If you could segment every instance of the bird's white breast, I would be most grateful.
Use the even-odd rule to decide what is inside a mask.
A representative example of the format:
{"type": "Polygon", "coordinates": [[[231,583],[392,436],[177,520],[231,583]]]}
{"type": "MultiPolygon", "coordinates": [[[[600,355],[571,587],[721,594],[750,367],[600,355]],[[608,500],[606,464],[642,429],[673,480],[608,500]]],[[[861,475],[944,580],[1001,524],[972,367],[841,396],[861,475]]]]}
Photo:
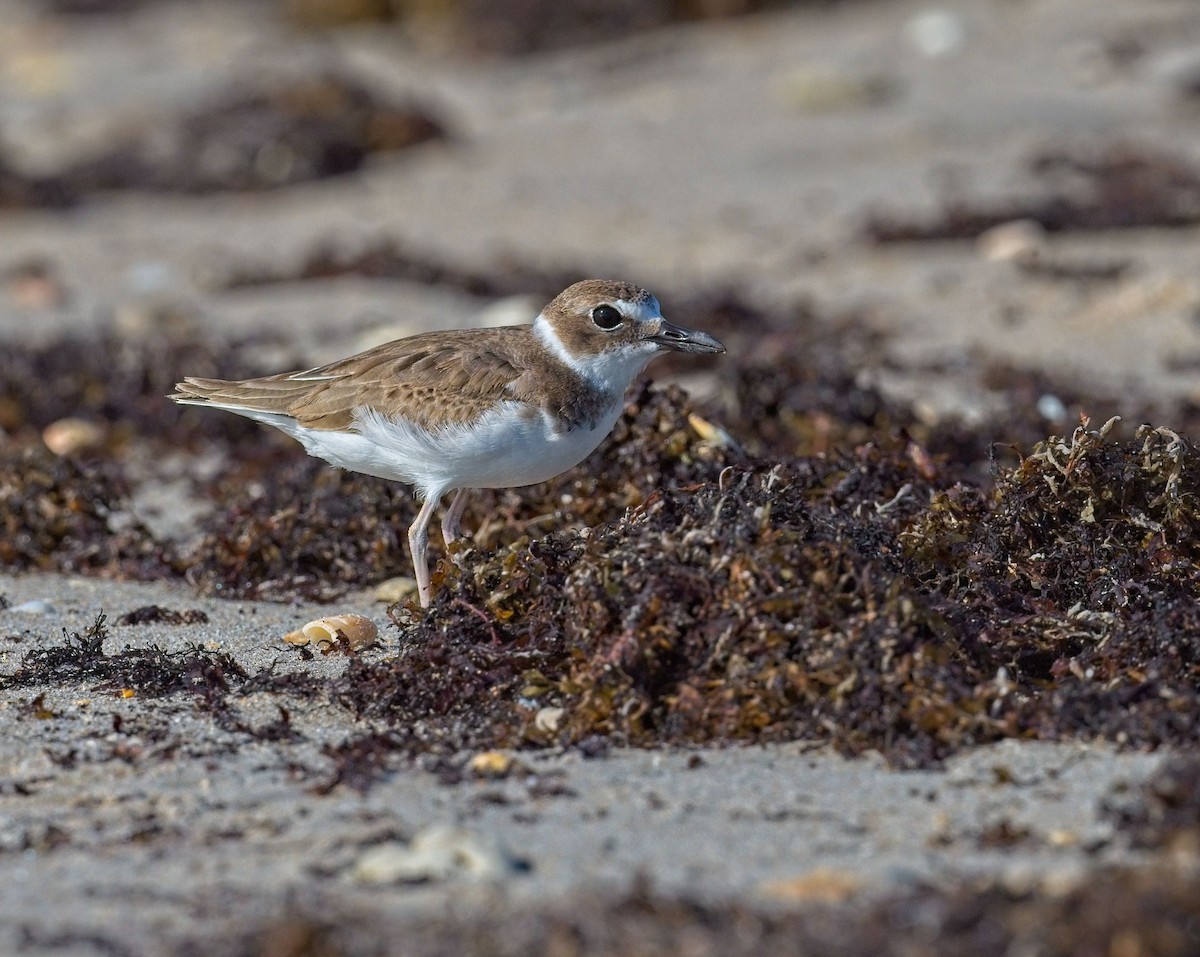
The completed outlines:
{"type": "Polygon", "coordinates": [[[312,430],[295,423],[271,422],[298,439],[309,453],[342,468],[416,485],[424,497],[439,496],[452,489],[519,487],[545,481],[571,468],[588,456],[611,430],[623,407],[618,397],[593,429],[581,427],[566,432],[554,417],[531,410],[527,404],[507,399],[467,425],[452,425],[429,432],[404,419],[391,419],[367,407],[356,411],[354,431],[312,430]]]}

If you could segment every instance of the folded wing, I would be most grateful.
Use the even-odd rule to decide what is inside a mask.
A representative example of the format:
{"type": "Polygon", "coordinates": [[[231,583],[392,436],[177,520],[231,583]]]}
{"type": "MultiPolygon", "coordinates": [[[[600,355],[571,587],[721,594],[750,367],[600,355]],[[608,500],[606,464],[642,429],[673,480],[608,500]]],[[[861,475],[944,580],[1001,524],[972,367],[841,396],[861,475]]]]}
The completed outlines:
{"type": "Polygon", "coordinates": [[[469,421],[510,393],[509,388],[526,371],[510,341],[517,329],[496,329],[483,336],[480,331],[428,334],[389,343],[352,357],[309,370],[237,381],[189,377],[178,383],[171,399],[184,404],[207,405],[262,418],[282,415],[309,429],[344,430],[353,423],[355,409],[367,406],[390,418],[401,418],[431,430],[454,422],[469,421]]]}

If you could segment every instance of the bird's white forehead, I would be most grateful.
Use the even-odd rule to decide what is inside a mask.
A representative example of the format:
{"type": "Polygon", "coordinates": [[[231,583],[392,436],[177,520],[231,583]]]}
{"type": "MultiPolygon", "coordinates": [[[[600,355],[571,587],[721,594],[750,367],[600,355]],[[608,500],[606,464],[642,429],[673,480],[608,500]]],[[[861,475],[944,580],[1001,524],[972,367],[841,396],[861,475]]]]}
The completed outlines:
{"type": "Polygon", "coordinates": [[[635,300],[615,299],[611,304],[627,318],[634,322],[646,321],[661,318],[661,307],[658,301],[654,296],[648,294],[635,300]]]}

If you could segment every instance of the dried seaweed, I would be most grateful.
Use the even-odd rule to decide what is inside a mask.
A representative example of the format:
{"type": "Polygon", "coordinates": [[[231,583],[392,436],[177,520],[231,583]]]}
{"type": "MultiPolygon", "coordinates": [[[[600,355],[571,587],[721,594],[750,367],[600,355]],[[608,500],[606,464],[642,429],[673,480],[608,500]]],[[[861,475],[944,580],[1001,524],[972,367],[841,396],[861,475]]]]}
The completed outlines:
{"type": "Polygon", "coordinates": [[[944,594],[943,607],[986,685],[974,697],[1006,725],[1006,733],[1044,738],[1103,736],[1144,746],[1194,740],[1198,719],[1196,671],[1200,641],[1200,622],[1196,609],[1200,579],[1195,542],[1200,523],[1196,448],[1168,429],[1141,427],[1133,440],[1118,441],[1084,424],[1070,437],[1047,440],[1016,468],[1002,475],[992,499],[962,488],[939,497],[905,537],[911,556],[926,567],[926,582],[944,594]]]}
{"type": "MultiPolygon", "coordinates": [[[[104,649],[110,637],[105,614],[100,613],[84,632],[63,633],[62,642],[28,651],[11,674],[0,676],[0,691],[24,688],[57,687],[89,687],[125,697],[163,698],[179,694],[189,694],[201,710],[211,715],[222,728],[265,741],[294,740],[301,736],[291,727],[289,712],[280,705],[278,718],[256,728],[243,723],[231,706],[230,695],[265,691],[310,695],[317,689],[309,676],[277,675],[267,668],[250,675],[231,654],[193,645],[182,651],[167,651],[155,644],[139,647],[127,645],[117,652],[104,649]]],[[[160,742],[168,737],[166,727],[156,724],[144,730],[143,737],[160,742]]],[[[111,749],[108,757],[127,759],[130,755],[119,749],[111,749]]],[[[123,718],[114,714],[115,730],[119,731],[123,718]]],[[[41,694],[35,701],[34,711],[40,709],[41,694]]]]}
{"type": "Polygon", "coordinates": [[[37,344],[6,343],[0,351],[0,427],[15,443],[35,443],[42,430],[60,419],[78,418],[103,424],[109,438],[102,450],[116,456],[135,442],[161,443],[165,446],[190,448],[207,441],[234,442],[251,435],[261,450],[261,426],[240,419],[190,415],[164,398],[182,373],[206,376],[246,377],[267,372],[245,358],[258,345],[277,343],[260,336],[221,344],[187,327],[181,317],[164,311],[149,328],[125,335],[110,329],[76,333],[68,338],[37,344]]]}
{"type": "Polygon", "coordinates": [[[343,250],[329,240],[322,242],[297,264],[281,268],[254,262],[241,264],[222,280],[223,288],[234,289],[351,276],[374,279],[389,279],[460,290],[475,296],[497,296],[537,293],[549,298],[579,279],[580,273],[567,270],[547,271],[511,263],[501,270],[472,270],[408,250],[392,239],[385,239],[361,249],[343,250]]]}
{"type": "Polygon", "coordinates": [[[169,575],[173,556],[167,547],[157,542],[146,527],[130,515],[127,490],[120,468],[111,462],[85,463],[54,456],[41,449],[0,455],[0,567],[11,569],[61,570],[144,580],[169,575]]]}
{"type": "Polygon", "coordinates": [[[866,232],[870,239],[880,243],[973,239],[994,226],[1017,220],[1034,220],[1049,232],[1092,231],[1128,228],[1187,228],[1200,221],[1200,168],[1184,159],[1165,152],[1128,143],[1115,143],[1094,154],[1049,149],[1031,159],[1028,168],[1039,184],[1030,191],[1035,197],[992,205],[975,205],[960,201],[949,202],[933,219],[919,220],[892,213],[877,212],[868,218],[866,232]]]}
{"type": "MultiPolygon", "coordinates": [[[[1090,427],[999,456],[991,440],[1045,435],[1034,405],[1048,390],[1074,404],[1082,394],[1037,376],[991,374],[986,385],[1008,390],[1014,415],[981,428],[924,420],[853,375],[880,347],[846,331],[793,334],[806,344],[780,359],[748,347],[715,372],[723,405],[695,406],[679,389],[639,389],[603,447],[582,466],[532,488],[475,493],[464,520],[472,541],[446,557],[435,543],[435,606],[427,615],[396,607],[403,654],[391,660],[351,659],[343,677],[314,689],[386,729],[387,753],[445,755],[465,747],[748,742],[803,739],[829,742],[849,755],[876,748],[900,766],[927,766],[973,744],[1004,738],[1103,738],[1145,746],[1192,740],[1197,724],[1196,677],[1200,630],[1197,453],[1177,431],[1090,427]]],[[[327,599],[410,569],[403,538],[415,505],[403,487],[330,469],[296,451],[230,456],[228,470],[205,490],[217,505],[186,555],[161,544],[129,517],[120,464],[101,455],[95,464],[35,452],[0,462],[4,560],[12,567],[76,568],[120,576],[186,575],[207,591],[225,596],[327,599]]],[[[216,416],[166,420],[156,372],[144,380],[154,399],[105,394],[102,366],[82,363],[60,399],[18,400],[20,431],[39,425],[78,395],[104,414],[182,447],[210,442],[216,416]]],[[[719,332],[749,330],[769,346],[788,334],[733,299],[712,298],[709,315],[719,332]]],[[[13,360],[30,392],[38,363],[13,360]]],[[[124,359],[135,373],[150,360],[124,359]]]]}
{"type": "Polygon", "coordinates": [[[1200,579],[1192,550],[1197,530],[1194,450],[1170,431],[1145,429],[1124,443],[1082,426],[1072,437],[1047,441],[1015,468],[1000,473],[992,494],[922,474],[928,459],[903,442],[783,465],[713,463],[718,475],[691,485],[664,483],[614,523],[510,543],[490,554],[462,555],[463,570],[446,567],[433,612],[401,625],[407,647],[397,660],[351,663],[338,698],[355,713],[392,722],[414,752],[485,745],[576,744],[596,736],[636,745],[811,739],[829,742],[848,754],[877,749],[899,765],[929,765],[964,747],[1004,737],[1105,737],[1144,745],[1192,740],[1196,731],[1196,597],[1200,579]]]}
{"type": "Polygon", "coordinates": [[[322,752],[333,764],[332,770],[325,780],[313,785],[312,792],[318,795],[325,795],[342,785],[364,793],[385,776],[388,770],[388,758],[399,749],[396,735],[388,732],[373,732],[353,737],[341,743],[323,747],[322,752]]]}
{"type": "Polygon", "coordinates": [[[111,689],[128,688],[147,697],[162,697],[180,692],[188,692],[201,698],[211,707],[218,708],[230,689],[231,681],[244,681],[250,677],[234,658],[224,652],[214,652],[195,646],[182,653],[167,652],[156,645],[144,647],[125,647],[120,653],[105,652],[104,643],[109,637],[105,615],[100,614],[87,630],[69,635],[64,631],[62,644],[28,651],[13,674],[0,678],[0,689],[86,681],[111,689]]]}
{"type": "Polygon", "coordinates": [[[56,209],[70,206],[75,199],[75,193],[68,183],[59,177],[26,175],[9,162],[0,143],[0,211],[36,207],[56,209]]]}
{"type": "Polygon", "coordinates": [[[197,193],[268,190],[357,171],[372,153],[400,150],[446,134],[426,108],[391,105],[356,81],[333,74],[267,86],[255,91],[230,93],[179,118],[160,117],[141,132],[102,155],[77,162],[56,174],[55,180],[77,200],[99,191],[136,190],[197,193]]]}
{"type": "Polygon", "coordinates": [[[262,477],[251,489],[239,483],[238,497],[204,523],[201,540],[193,547],[187,575],[190,581],[210,593],[231,598],[330,601],[355,585],[362,586],[404,571],[407,559],[402,543],[413,511],[409,496],[401,487],[370,477],[332,470],[313,459],[299,458],[262,477]]]}
{"type": "Polygon", "coordinates": [[[118,617],[115,624],[125,626],[132,625],[155,624],[184,625],[207,623],[209,619],[206,613],[198,609],[189,609],[182,612],[156,605],[150,605],[137,608],[118,617]]]}

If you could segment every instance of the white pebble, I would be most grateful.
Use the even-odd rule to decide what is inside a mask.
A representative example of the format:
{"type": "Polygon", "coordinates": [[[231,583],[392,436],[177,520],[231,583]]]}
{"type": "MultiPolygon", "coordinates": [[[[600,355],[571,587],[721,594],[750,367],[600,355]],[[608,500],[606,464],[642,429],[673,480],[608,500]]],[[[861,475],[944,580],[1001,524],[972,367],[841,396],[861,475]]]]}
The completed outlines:
{"type": "Polygon", "coordinates": [[[965,38],[965,25],[961,15],[950,10],[938,8],[931,8],[920,12],[909,19],[905,26],[905,32],[909,40],[923,55],[933,58],[957,52],[963,45],[965,38]]]}
{"type": "Polygon", "coordinates": [[[1037,409],[1040,415],[1046,420],[1053,423],[1066,422],[1068,410],[1060,398],[1052,394],[1044,394],[1037,400],[1037,409]]]}
{"type": "Polygon", "coordinates": [[[1027,261],[1037,256],[1045,245],[1045,229],[1034,220],[1020,219],[1000,224],[987,230],[978,236],[976,243],[979,253],[985,260],[994,262],[1027,261]]]}
{"type": "Polygon", "coordinates": [[[552,733],[557,731],[565,714],[565,709],[561,707],[549,706],[540,709],[536,714],[534,720],[534,727],[543,732],[552,733]]]}
{"type": "Polygon", "coordinates": [[[353,877],[359,882],[371,884],[398,883],[420,883],[445,880],[459,875],[478,880],[497,879],[523,869],[522,864],[506,852],[493,836],[439,824],[417,834],[409,844],[390,842],[378,845],[365,852],[353,866],[353,877]]]}
{"type": "Polygon", "coordinates": [[[10,607],[8,611],[17,613],[41,615],[50,615],[56,613],[56,609],[49,601],[41,599],[35,599],[10,607]]]}

